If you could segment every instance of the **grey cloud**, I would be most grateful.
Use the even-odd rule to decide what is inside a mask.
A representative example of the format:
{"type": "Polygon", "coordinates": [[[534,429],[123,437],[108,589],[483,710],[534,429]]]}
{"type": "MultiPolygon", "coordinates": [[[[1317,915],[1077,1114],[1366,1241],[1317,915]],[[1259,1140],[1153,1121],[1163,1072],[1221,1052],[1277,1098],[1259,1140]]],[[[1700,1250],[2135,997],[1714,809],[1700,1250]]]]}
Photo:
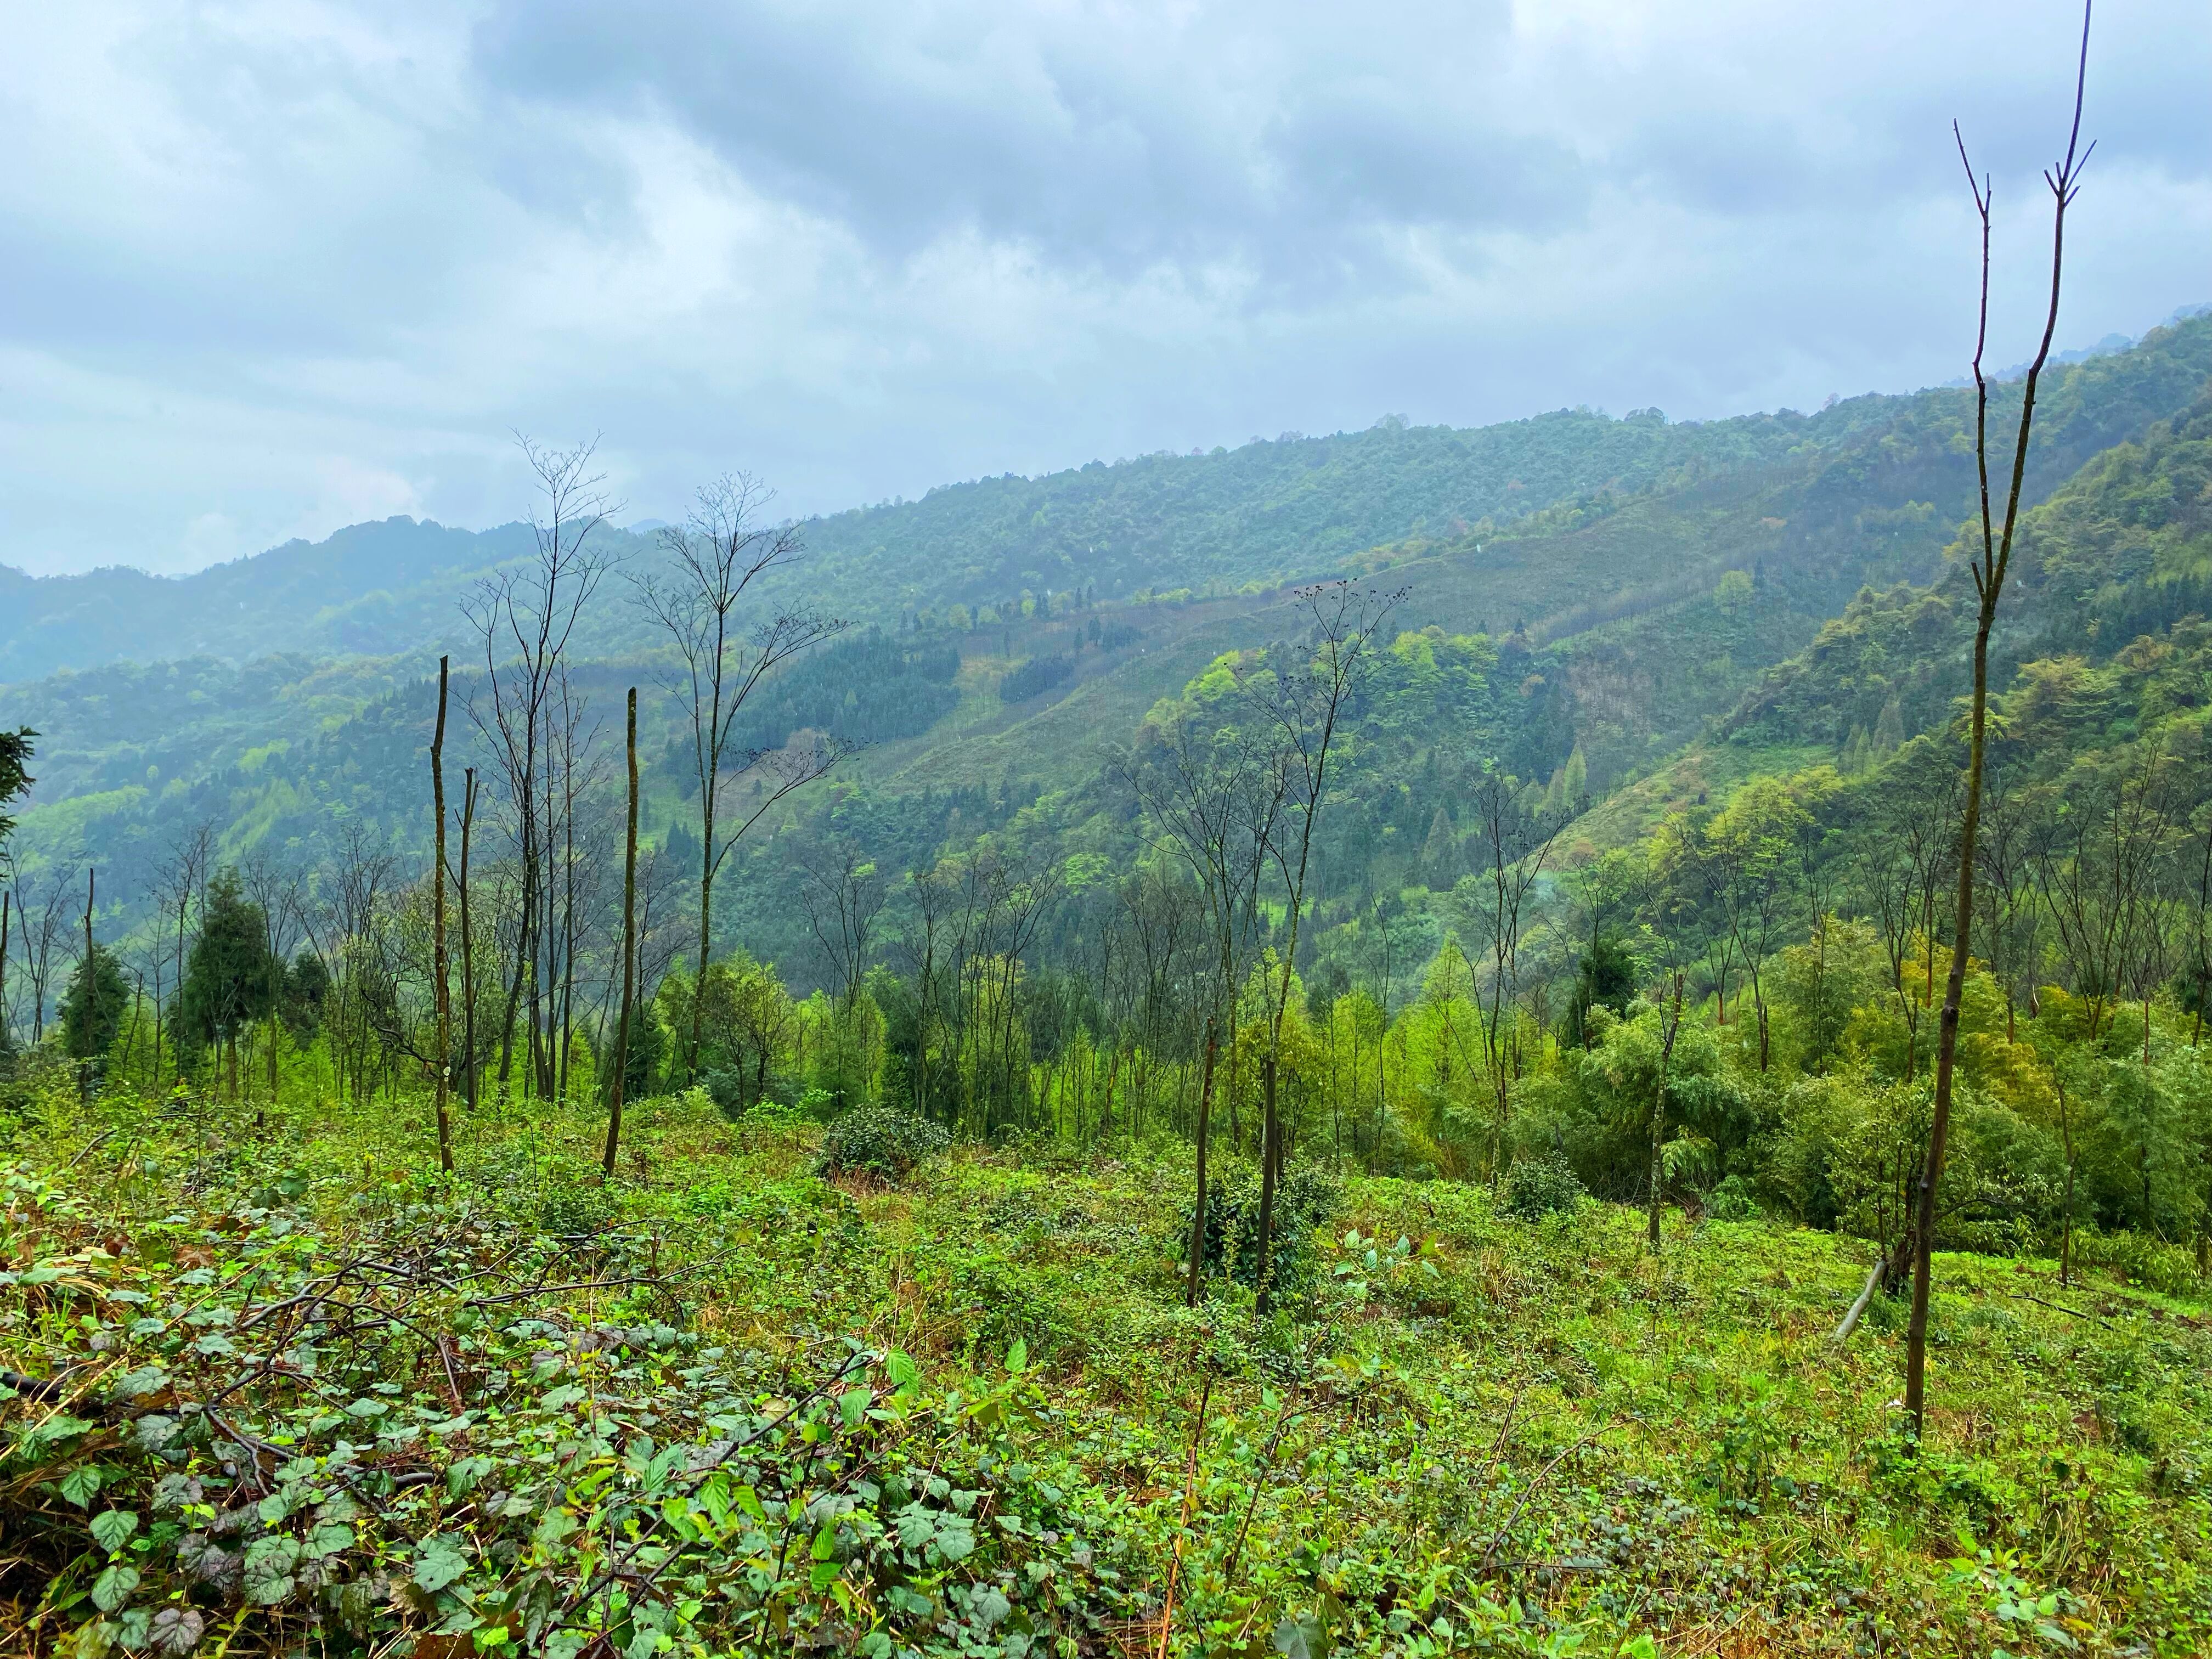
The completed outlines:
{"type": "Polygon", "coordinates": [[[1492,7],[1460,9],[1432,46],[1438,59],[1361,75],[1333,52],[1316,53],[1297,8],[1179,29],[1091,19],[1086,29],[988,6],[966,14],[873,12],[866,23],[851,9],[657,4],[614,13],[574,0],[548,6],[507,0],[476,32],[476,67],[507,96],[664,116],[709,143],[754,182],[842,218],[884,256],[900,258],[946,233],[969,229],[1035,246],[1056,263],[1125,275],[1157,260],[1241,259],[1264,275],[1297,270],[1315,251],[1381,224],[1544,229],[1579,211],[1588,191],[1569,147],[1492,125],[1449,70],[1504,38],[1504,14],[1492,7]]]}
{"type": "MultiPolygon", "coordinates": [[[[1579,403],[1701,416],[1950,379],[1971,305],[1966,224],[1947,124],[1958,112],[2021,227],[2068,70],[2070,0],[1810,9],[1727,1],[1670,12],[1614,0],[1406,5],[1058,3],[535,4],[269,0],[251,10],[34,11],[0,61],[0,139],[22,163],[0,178],[0,561],[51,568],[119,559],[174,568],[400,510],[474,525],[511,518],[527,499],[504,434],[604,432],[617,486],[639,515],[677,516],[696,479],[740,463],[769,476],[793,511],[830,510],[975,475],[1369,422],[1385,410],[1467,424],[1579,403]]],[[[2212,182],[2198,109],[2212,67],[2199,0],[2140,0],[2101,22],[2088,125],[2104,137],[2062,333],[2069,344],[2142,328],[2212,289],[2212,182]]]]}

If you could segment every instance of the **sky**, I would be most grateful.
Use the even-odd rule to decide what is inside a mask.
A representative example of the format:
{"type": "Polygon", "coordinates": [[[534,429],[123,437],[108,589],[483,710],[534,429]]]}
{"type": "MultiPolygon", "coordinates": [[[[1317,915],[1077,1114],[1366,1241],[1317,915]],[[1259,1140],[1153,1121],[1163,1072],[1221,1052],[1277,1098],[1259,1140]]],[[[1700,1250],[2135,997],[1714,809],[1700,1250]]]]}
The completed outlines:
{"type": "MultiPolygon", "coordinates": [[[[1404,0],[1395,5],[1053,0],[694,0],[48,4],[0,1],[0,562],[47,574],[118,562],[177,573],[395,513],[480,527],[527,514],[517,433],[561,444],[594,435],[623,520],[680,517],[696,486],[733,468],[758,475],[795,515],[908,496],[960,479],[1407,420],[1471,426],[1576,404],[1699,418],[1951,380],[1971,355],[1976,234],[1949,122],[1996,184],[1996,362],[2028,356],[2042,307],[2050,211],[2039,173],[2063,148],[2080,13],[2052,0],[1868,0],[1849,6],[1734,0],[1404,0]]],[[[2106,0],[2092,34],[2086,131],[2099,145],[2071,224],[2061,347],[2141,332],[2212,292],[2212,18],[2201,0],[2106,0]]]]}

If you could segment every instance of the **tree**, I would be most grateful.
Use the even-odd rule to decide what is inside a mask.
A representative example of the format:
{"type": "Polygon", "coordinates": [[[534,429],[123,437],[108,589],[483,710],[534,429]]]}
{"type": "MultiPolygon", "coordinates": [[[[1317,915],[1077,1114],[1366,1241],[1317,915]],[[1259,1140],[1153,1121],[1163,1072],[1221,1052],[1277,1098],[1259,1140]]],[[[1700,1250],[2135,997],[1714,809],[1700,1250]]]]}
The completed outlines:
{"type": "Polygon", "coordinates": [[[1936,1194],[1947,1151],[1960,1008],[1971,944],[1978,831],[1985,753],[1990,642],[2014,541],[2039,383],[2055,337],[2063,266],[2065,218],[2088,153],[2078,152],[2091,11],[2086,3],[2072,125],[2065,155],[2045,176],[2054,205],[2048,309],[2040,343],[2027,373],[2001,531],[1992,514],[1987,426],[1989,390],[1982,363],[1988,329],[1992,189],[1985,177],[1978,181],[1954,123],[1954,132],[1981,225],[1981,289],[1973,374],[1976,388],[1975,452],[1979,489],[1978,547],[1969,562],[1978,597],[1967,760],[1959,854],[1954,945],[1938,1031],[1937,1067],[1929,1145],[1917,1192],[1913,1291],[1908,1333],[1905,1407],[1916,1443],[1924,1429],[1926,1338],[1936,1194]]]}
{"type": "Polygon", "coordinates": [[[1279,773],[1287,784],[1285,814],[1274,818],[1267,844],[1285,888],[1287,939],[1274,994],[1262,1077],[1264,1121],[1258,1246],[1263,1274],[1259,1302],[1267,1308],[1272,1295],[1273,1204],[1283,1155],[1277,1095],[1283,1032],[1305,901],[1314,834],[1326,799],[1329,765],[1341,721],[1369,676],[1380,632],[1405,592],[1376,592],[1341,580],[1303,589],[1297,597],[1310,622],[1310,655],[1296,669],[1277,652],[1269,673],[1253,677],[1247,685],[1275,730],[1280,744],[1279,773]]]}
{"type": "MultiPolygon", "coordinates": [[[[803,544],[796,526],[764,525],[760,518],[773,496],[757,480],[740,471],[701,489],[686,526],[664,528],[660,540],[669,566],[635,582],[639,602],[674,646],[679,669],[665,684],[688,715],[701,815],[701,861],[696,983],[704,981],[711,945],[713,884],[730,851],[759,817],[787,794],[828,772],[843,751],[834,740],[819,741],[810,750],[777,749],[732,754],[732,732],[748,700],[776,665],[842,631],[845,624],[803,606],[779,610],[748,634],[736,613],[753,586],[799,556],[803,544]],[[763,785],[733,830],[726,828],[720,801],[726,766],[740,775],[758,771],[763,785]]],[[[696,999],[684,1061],[690,1074],[696,1077],[701,1030],[696,999]]]]}
{"type": "Polygon", "coordinates": [[[434,854],[431,878],[434,895],[432,965],[436,1025],[436,1075],[434,1080],[434,1115],[441,1171],[450,1175],[453,1169],[449,1103],[452,1045],[451,995],[447,968],[447,915],[446,805],[443,761],[449,689],[449,657],[441,656],[435,723],[429,754],[434,807],[434,854]]]}
{"type": "Polygon", "coordinates": [[[1483,871],[1461,879],[1453,896],[1486,961],[1479,967],[1472,956],[1465,958],[1477,1007],[1499,1146],[1507,1133],[1511,1082],[1519,1071],[1519,1054],[1508,1014],[1517,1009],[1523,937],[1529,921],[1533,895],[1567,817],[1565,812],[1548,817],[1523,812],[1513,780],[1494,764],[1489,764],[1475,793],[1479,833],[1486,848],[1483,871]]]}
{"type": "Polygon", "coordinates": [[[11,731],[0,730],[0,876],[8,873],[11,868],[8,848],[15,823],[7,810],[12,802],[26,793],[34,781],[26,769],[35,750],[33,740],[40,734],[27,726],[11,731]]]}
{"type": "Polygon", "coordinates": [[[1206,1048],[1194,1134],[1197,1192],[1189,1246],[1186,1299],[1195,1307],[1203,1290],[1208,1152],[1216,1056],[1222,1025],[1234,1026],[1234,1002],[1243,963],[1252,952],[1258,931],[1259,890],[1287,787],[1284,770],[1271,746],[1201,703],[1189,703],[1146,722],[1134,754],[1121,763],[1122,780],[1137,802],[1154,847],[1186,865],[1200,884],[1209,927],[1212,960],[1206,988],[1206,1048]]]}
{"type": "Polygon", "coordinates": [[[59,1006],[64,1047],[72,1058],[94,1060],[106,1054],[118,1037],[132,996],[120,964],[106,946],[95,945],[88,957],[81,957],[59,1006]]]}
{"type": "Polygon", "coordinates": [[[548,867],[559,826],[554,775],[568,645],[583,611],[617,556],[595,538],[611,505],[603,491],[604,474],[592,471],[596,440],[558,451],[518,440],[538,482],[542,506],[532,516],[535,558],[484,575],[462,605],[483,647],[483,678],[465,703],[472,720],[493,750],[504,780],[520,868],[520,923],[500,1039],[499,1085],[503,1091],[509,1078],[516,1018],[527,992],[531,1049],[543,1082],[545,1000],[556,981],[551,969],[556,945],[550,919],[555,896],[548,867]]]}
{"type": "Polygon", "coordinates": [[[237,1037],[245,1024],[269,1012],[274,978],[269,963],[264,921],[258,908],[246,896],[236,871],[226,869],[217,873],[210,885],[199,935],[190,957],[182,988],[181,1024],[187,1036],[199,1045],[216,1045],[228,1055],[228,1091],[234,1099],[238,1091],[237,1037]]]}
{"type": "Polygon", "coordinates": [[[633,685],[627,693],[627,801],[619,1024],[610,1091],[608,1132],[603,1159],[603,1173],[610,1178],[615,1173],[627,1085],[635,1002],[636,957],[636,905],[639,813],[639,771],[637,750],[637,691],[633,685]]]}

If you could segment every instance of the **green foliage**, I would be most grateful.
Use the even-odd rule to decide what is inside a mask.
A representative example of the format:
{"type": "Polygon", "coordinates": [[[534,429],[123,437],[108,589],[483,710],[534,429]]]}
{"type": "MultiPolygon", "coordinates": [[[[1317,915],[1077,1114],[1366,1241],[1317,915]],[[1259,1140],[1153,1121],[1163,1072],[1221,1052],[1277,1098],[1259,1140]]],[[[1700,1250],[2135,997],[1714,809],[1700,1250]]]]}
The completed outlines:
{"type": "Polygon", "coordinates": [[[834,1120],[823,1139],[821,1167],[824,1174],[865,1175],[891,1182],[903,1182],[920,1164],[943,1152],[951,1144],[950,1133],[939,1126],[913,1114],[887,1107],[865,1106],[850,1109],[834,1120]]]}
{"type": "Polygon", "coordinates": [[[1066,655],[1056,653],[1029,659],[1009,671],[1002,678],[998,691],[1002,701],[1010,703],[1024,702],[1065,683],[1074,675],[1074,661],[1066,655]]]}
{"type": "Polygon", "coordinates": [[[26,726],[12,731],[0,728],[0,872],[7,870],[8,845],[15,821],[6,811],[9,805],[26,792],[33,781],[27,767],[33,753],[33,741],[40,733],[26,726]]]}
{"type": "Polygon", "coordinates": [[[283,980],[282,969],[273,971],[266,937],[266,920],[258,906],[248,901],[235,871],[223,870],[210,884],[198,935],[189,959],[181,995],[183,1026],[191,1039],[202,1044],[232,1041],[246,1023],[269,1012],[273,983],[283,980]]]}
{"type": "MultiPolygon", "coordinates": [[[[633,1289],[644,1262],[634,1239],[605,1236],[582,1265],[564,1247],[423,1192],[358,1210],[337,1237],[291,1202],[139,1230],[134,1254],[44,1295],[125,1305],[128,1331],[110,1328],[107,1383],[11,1437],[0,1470],[15,1489],[52,1495],[10,1527],[18,1555],[58,1566],[80,1555],[91,1589],[40,1611],[47,1628],[76,1626],[76,1651],[136,1647],[181,1656],[219,1619],[262,1642],[313,1627],[319,1647],[351,1652],[457,1634],[475,1648],[576,1655],[606,1639],[635,1652],[669,1639],[746,1651],[872,1632],[870,1651],[977,1652],[1017,1632],[1041,1642],[1091,1638],[1127,1600],[1114,1564],[1127,1546],[1099,1529],[1081,1492],[1013,1443],[1052,1408],[1021,1358],[988,1379],[934,1386],[905,1354],[831,1341],[793,1371],[716,1343],[633,1289]],[[577,1273],[606,1285],[592,1320],[533,1288],[577,1273]],[[443,1358],[427,1370],[383,1336],[397,1322],[443,1358]],[[282,1454],[240,1464],[240,1445],[282,1454]]],[[[70,1200],[9,1170],[9,1198],[67,1226],[70,1200]]]]}
{"type": "MultiPolygon", "coordinates": [[[[1309,1165],[1286,1170],[1278,1184],[1272,1221],[1271,1282],[1278,1297],[1296,1297],[1310,1288],[1319,1268],[1315,1235],[1329,1225],[1342,1200],[1340,1188],[1327,1174],[1309,1165]]],[[[1256,1289],[1261,1282],[1260,1221],[1261,1188],[1258,1176],[1247,1170],[1228,1178],[1209,1181],[1205,1224],[1205,1273],[1211,1278],[1226,1277],[1244,1286],[1256,1289]]],[[[1185,1204],[1179,1236],[1187,1241],[1191,1231],[1190,1206],[1185,1204]]]]}
{"type": "Polygon", "coordinates": [[[94,1059],[106,1054],[117,1041],[132,993],[112,951],[95,943],[88,960],[79,960],[60,1004],[64,1048],[73,1059],[94,1059]]]}
{"type": "Polygon", "coordinates": [[[1570,1164],[1557,1155],[1517,1157],[1509,1167],[1501,1187],[1501,1206],[1506,1212],[1525,1221],[1535,1221],[1556,1213],[1571,1213],[1586,1200],[1587,1191],[1570,1164]]]}

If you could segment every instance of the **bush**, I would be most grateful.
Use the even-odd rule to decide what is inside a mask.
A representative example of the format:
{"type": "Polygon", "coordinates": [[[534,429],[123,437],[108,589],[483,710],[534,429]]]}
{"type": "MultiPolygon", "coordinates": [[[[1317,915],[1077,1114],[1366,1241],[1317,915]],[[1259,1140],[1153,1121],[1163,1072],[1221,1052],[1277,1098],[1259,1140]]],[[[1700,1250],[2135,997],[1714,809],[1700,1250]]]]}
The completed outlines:
{"type": "Polygon", "coordinates": [[[2171,1296],[2191,1296],[2201,1293],[2202,1285],[2192,1253],[2183,1247],[2167,1244],[2141,1232],[2128,1230],[2105,1234],[2085,1229],[2074,1233],[2074,1253],[2076,1261],[2103,1269],[2128,1282],[2171,1296]]]}
{"type": "Polygon", "coordinates": [[[1745,1222],[1760,1219],[1763,1212],[1754,1195],[1752,1185],[1743,1176],[1731,1175],[1722,1180],[1705,1200],[1704,1213],[1711,1219],[1727,1222],[1745,1222]]]}
{"type": "Polygon", "coordinates": [[[700,1082],[715,1107],[726,1116],[735,1120],[747,1110],[749,1095],[749,1080],[743,1071],[737,1067],[710,1068],[701,1074],[700,1082]]]}
{"type": "Polygon", "coordinates": [[[918,1164],[948,1147],[951,1138],[944,1128],[912,1114],[885,1107],[860,1107],[849,1111],[831,1124],[824,1139],[820,1170],[823,1175],[867,1174],[889,1182],[902,1181],[918,1164]]]}
{"type": "MultiPolygon", "coordinates": [[[[1317,1263],[1312,1245],[1314,1231],[1329,1223],[1340,1199],[1335,1185],[1316,1170],[1301,1170],[1285,1173],[1276,1191],[1273,1254],[1273,1281],[1279,1294],[1301,1292],[1312,1278],[1317,1263]]],[[[1241,1285],[1257,1288],[1261,1257],[1257,1246],[1261,1187],[1256,1176],[1247,1174],[1233,1181],[1218,1181],[1208,1187],[1205,1236],[1206,1272],[1209,1277],[1228,1276],[1241,1285]]],[[[1191,1212],[1182,1212],[1178,1238],[1187,1242],[1191,1227],[1191,1212]]]]}
{"type": "Polygon", "coordinates": [[[1555,1154],[1518,1158],[1509,1168],[1503,1184],[1502,1204],[1506,1212],[1524,1220],[1534,1221],[1553,1213],[1573,1212],[1587,1194],[1583,1183],[1565,1160],[1555,1154]]]}

